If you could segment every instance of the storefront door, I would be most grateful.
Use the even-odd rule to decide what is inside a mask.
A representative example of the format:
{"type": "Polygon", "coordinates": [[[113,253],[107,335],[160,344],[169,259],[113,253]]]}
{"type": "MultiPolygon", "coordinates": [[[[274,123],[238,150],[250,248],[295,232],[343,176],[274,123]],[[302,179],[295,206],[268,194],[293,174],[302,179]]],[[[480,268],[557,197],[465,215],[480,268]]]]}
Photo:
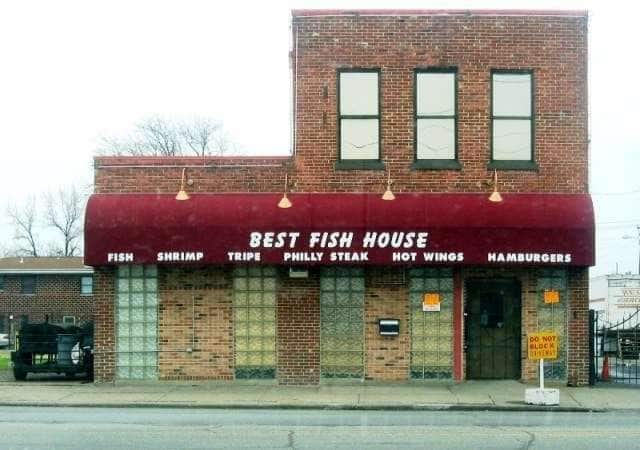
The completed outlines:
{"type": "Polygon", "coordinates": [[[521,285],[516,279],[478,279],[466,281],[465,324],[466,374],[468,379],[519,379],[521,367],[521,285]]]}

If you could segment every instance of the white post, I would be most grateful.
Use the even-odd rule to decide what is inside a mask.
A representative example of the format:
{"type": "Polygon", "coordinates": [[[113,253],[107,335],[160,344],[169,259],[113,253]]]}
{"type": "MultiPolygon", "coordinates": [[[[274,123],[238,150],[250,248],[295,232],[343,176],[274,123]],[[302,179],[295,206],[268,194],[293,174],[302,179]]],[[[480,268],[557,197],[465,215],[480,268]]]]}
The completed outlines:
{"type": "Polygon", "coordinates": [[[540,359],[539,362],[540,378],[539,376],[540,382],[540,390],[544,390],[544,359],[540,359]]]}

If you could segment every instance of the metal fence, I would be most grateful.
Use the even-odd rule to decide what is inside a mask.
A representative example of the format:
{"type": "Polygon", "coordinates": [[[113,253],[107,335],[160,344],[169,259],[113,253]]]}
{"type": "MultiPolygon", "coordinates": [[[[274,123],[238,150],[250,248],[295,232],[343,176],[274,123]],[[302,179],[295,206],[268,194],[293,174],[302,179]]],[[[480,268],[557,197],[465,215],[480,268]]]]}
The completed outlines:
{"type": "Polygon", "coordinates": [[[590,383],[603,382],[622,383],[640,386],[640,310],[637,310],[616,323],[608,323],[601,319],[596,311],[590,311],[590,354],[591,358],[590,377],[590,383]]]}

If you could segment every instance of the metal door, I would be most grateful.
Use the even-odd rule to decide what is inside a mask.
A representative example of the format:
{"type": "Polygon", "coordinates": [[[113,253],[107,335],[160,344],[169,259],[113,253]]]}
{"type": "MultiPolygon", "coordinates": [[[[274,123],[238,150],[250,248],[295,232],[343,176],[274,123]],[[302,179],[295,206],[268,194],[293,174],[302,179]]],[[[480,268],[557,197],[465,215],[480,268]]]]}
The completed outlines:
{"type": "Polygon", "coordinates": [[[519,281],[515,279],[476,279],[466,281],[465,326],[466,373],[468,379],[519,379],[521,374],[521,289],[519,281]]]}

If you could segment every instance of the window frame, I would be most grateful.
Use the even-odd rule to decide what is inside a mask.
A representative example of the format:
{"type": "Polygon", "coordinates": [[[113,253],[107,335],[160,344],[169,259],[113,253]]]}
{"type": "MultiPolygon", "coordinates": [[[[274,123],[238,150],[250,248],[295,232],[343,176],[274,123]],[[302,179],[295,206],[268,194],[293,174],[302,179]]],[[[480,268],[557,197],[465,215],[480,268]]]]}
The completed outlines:
{"type": "Polygon", "coordinates": [[[382,119],[381,68],[362,68],[356,67],[354,68],[340,68],[336,70],[336,101],[337,123],[337,160],[335,168],[339,170],[384,170],[385,166],[382,159],[382,119]],[[341,73],[373,73],[377,74],[377,115],[342,115],[340,108],[341,91],[340,87],[341,83],[341,73]],[[377,159],[343,159],[342,150],[342,119],[376,119],[378,122],[378,155],[377,159]]]}
{"type": "Polygon", "coordinates": [[[535,122],[536,118],[535,111],[535,82],[534,71],[531,69],[494,69],[490,71],[489,110],[490,160],[488,166],[489,169],[508,170],[525,170],[538,171],[538,166],[536,162],[535,147],[535,122]],[[528,117],[522,116],[494,116],[494,75],[530,75],[530,114],[528,117]],[[530,160],[518,160],[494,159],[494,120],[530,120],[530,147],[529,152],[530,156],[530,160]]]}
{"type": "Polygon", "coordinates": [[[461,170],[462,167],[459,161],[458,148],[458,68],[454,66],[446,66],[442,67],[432,67],[418,68],[414,69],[413,80],[413,122],[414,134],[413,138],[414,156],[414,161],[411,168],[419,170],[423,169],[438,170],[461,170]],[[454,80],[454,115],[418,115],[418,80],[419,74],[436,73],[453,74],[454,80]],[[434,159],[418,158],[418,121],[421,119],[453,119],[454,123],[454,158],[450,159],[434,159]]]}
{"type": "Polygon", "coordinates": [[[37,282],[37,276],[35,275],[22,275],[20,281],[20,294],[23,295],[33,296],[36,294],[37,282]],[[25,289],[25,280],[27,279],[32,279],[33,281],[33,291],[31,292],[26,292],[25,289]]]}
{"type": "Polygon", "coordinates": [[[80,295],[83,296],[92,296],[93,294],[93,276],[91,275],[82,275],[80,278],[80,295]],[[86,279],[90,279],[91,280],[91,284],[90,285],[91,289],[90,292],[84,292],[83,289],[85,285],[83,281],[86,279]]]}

